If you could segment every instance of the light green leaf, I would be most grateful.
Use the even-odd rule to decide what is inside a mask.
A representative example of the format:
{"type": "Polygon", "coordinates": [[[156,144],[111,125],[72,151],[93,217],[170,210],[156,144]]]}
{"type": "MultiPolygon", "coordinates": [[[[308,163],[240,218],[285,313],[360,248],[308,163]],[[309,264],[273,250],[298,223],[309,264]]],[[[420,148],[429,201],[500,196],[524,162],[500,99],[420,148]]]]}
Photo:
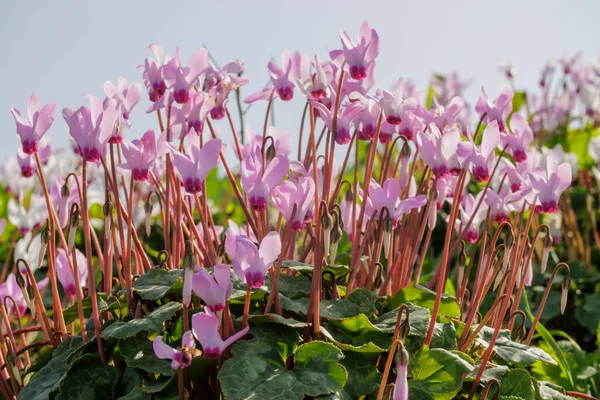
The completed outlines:
{"type": "Polygon", "coordinates": [[[514,369],[508,371],[502,378],[500,390],[501,397],[519,397],[526,400],[535,400],[534,388],[532,380],[528,372],[523,369],[514,369]]]}
{"type": "Polygon", "coordinates": [[[173,286],[180,277],[180,270],[168,271],[161,268],[153,268],[137,279],[135,281],[132,286],[139,296],[144,300],[156,300],[164,296],[173,286]]]}
{"type": "Polygon", "coordinates": [[[106,339],[110,338],[123,339],[134,336],[141,332],[159,332],[163,330],[163,323],[173,317],[178,310],[182,308],[182,304],[177,302],[170,302],[160,307],[144,317],[145,318],[139,318],[126,322],[118,321],[109,326],[103,331],[101,336],[106,339]]]}
{"type": "Polygon", "coordinates": [[[172,376],[176,371],[171,368],[171,361],[164,359],[159,359],[154,352],[152,343],[153,342],[139,335],[138,336],[132,337],[119,341],[118,345],[128,367],[133,368],[139,368],[151,373],[157,373],[166,376],[172,376]]]}

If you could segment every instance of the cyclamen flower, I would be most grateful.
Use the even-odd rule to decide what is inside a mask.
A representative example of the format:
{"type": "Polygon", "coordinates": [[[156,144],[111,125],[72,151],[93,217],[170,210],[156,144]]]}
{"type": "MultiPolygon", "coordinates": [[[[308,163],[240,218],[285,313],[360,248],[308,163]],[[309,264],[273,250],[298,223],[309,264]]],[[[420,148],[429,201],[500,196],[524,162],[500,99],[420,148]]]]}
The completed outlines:
{"type": "Polygon", "coordinates": [[[236,238],[236,255],[232,262],[233,269],[239,279],[243,281],[248,287],[255,288],[261,288],[265,283],[265,275],[272,264],[278,257],[281,251],[281,240],[278,233],[273,231],[267,234],[262,240],[259,247],[246,236],[241,235],[236,238]]]}
{"type": "Polygon", "coordinates": [[[202,134],[204,129],[204,123],[207,116],[215,106],[215,100],[206,93],[199,92],[192,95],[191,100],[183,106],[183,111],[187,116],[187,127],[186,134],[193,129],[198,135],[202,134]]]}
{"type": "Polygon", "coordinates": [[[205,78],[204,81],[203,89],[206,93],[217,86],[226,87],[234,90],[244,85],[248,82],[248,79],[239,75],[244,71],[244,65],[241,61],[238,60],[228,63],[219,70],[217,71],[215,67],[208,61],[208,66],[204,73],[205,78]]]}
{"type": "Polygon", "coordinates": [[[205,312],[197,313],[192,316],[192,331],[195,338],[199,341],[202,346],[204,357],[210,359],[216,359],[220,358],[226,348],[236,341],[245,336],[249,329],[249,327],[247,326],[232,336],[223,341],[219,332],[219,320],[217,316],[207,308],[205,312]]]}
{"type": "Polygon", "coordinates": [[[206,269],[199,267],[196,268],[199,273],[193,274],[193,282],[192,284],[193,290],[206,304],[208,308],[215,312],[223,310],[232,293],[232,285],[229,266],[225,264],[219,264],[214,266],[212,275],[208,273],[206,269]]]}
{"type": "Polygon", "coordinates": [[[112,108],[104,109],[102,102],[96,96],[88,96],[90,101],[90,108],[82,106],[75,111],[67,108],[63,109],[63,116],[69,127],[69,134],[76,142],[78,149],[78,153],[85,161],[92,162],[99,161],[105,150],[105,145],[113,133],[114,128],[118,113],[116,109],[112,108]]]}
{"type": "Polygon", "coordinates": [[[182,341],[182,346],[176,349],[175,349],[163,342],[162,336],[157,336],[153,341],[153,349],[157,357],[161,359],[168,359],[172,360],[171,367],[173,369],[185,368],[191,365],[194,353],[193,350],[197,347],[191,331],[187,331],[183,334],[182,341]]]}
{"type": "Polygon", "coordinates": [[[313,214],[309,214],[314,203],[314,197],[315,185],[314,180],[310,177],[299,177],[296,182],[289,181],[285,181],[273,191],[273,203],[278,210],[282,213],[288,224],[292,224],[292,229],[296,231],[301,231],[305,224],[308,215],[309,219],[313,214]],[[295,205],[296,209],[293,220],[291,220],[295,205]]]}
{"type": "MultiPolygon", "coordinates": [[[[349,143],[351,140],[351,124],[354,119],[362,110],[361,104],[351,103],[347,105],[341,106],[338,112],[336,130],[334,137],[337,144],[342,145],[349,143]]],[[[335,95],[332,94],[332,102],[331,109],[319,102],[313,101],[311,104],[318,110],[323,121],[328,128],[333,131],[334,112],[333,107],[335,107],[335,95]]]]}
{"type": "Polygon", "coordinates": [[[177,47],[176,57],[168,61],[163,70],[163,75],[167,86],[174,101],[180,104],[184,104],[188,102],[190,98],[190,91],[200,75],[208,68],[208,52],[205,48],[200,49],[191,56],[187,66],[181,66],[179,51],[177,47]]]}
{"type": "Polygon", "coordinates": [[[486,114],[482,121],[489,125],[492,121],[496,121],[501,132],[506,132],[506,120],[512,109],[512,101],[514,94],[512,87],[507,84],[503,88],[499,96],[492,103],[488,98],[483,86],[482,89],[482,94],[479,98],[477,103],[475,109],[481,119],[486,114]]]}
{"type": "MultiPolygon", "coordinates": [[[[67,257],[72,257],[72,255],[67,255],[63,249],[58,249],[58,254],[56,260],[56,271],[58,278],[61,283],[66,294],[70,296],[76,296],[76,286],[73,273],[69,264],[67,257]]],[[[75,250],[78,274],[80,287],[85,287],[87,282],[88,274],[87,260],[85,255],[77,249],[75,250]]]]}
{"type": "Polygon", "coordinates": [[[124,78],[119,76],[117,88],[111,81],[106,81],[104,85],[104,90],[107,97],[104,102],[104,108],[114,108],[118,110],[118,116],[115,128],[114,133],[109,139],[109,143],[115,144],[120,143],[125,133],[131,125],[129,120],[132,110],[139,101],[141,97],[141,85],[137,83],[128,84],[124,78]]]}
{"type": "Polygon", "coordinates": [[[489,206],[484,202],[480,200],[484,192],[483,190],[475,197],[470,193],[465,196],[463,204],[460,207],[460,217],[456,222],[455,227],[458,233],[464,228],[471,218],[473,218],[469,227],[464,236],[465,240],[470,243],[476,243],[479,239],[479,228],[482,221],[485,220],[489,206]],[[475,211],[475,207],[481,202],[481,203],[476,213],[475,211]]]}
{"type": "Polygon", "coordinates": [[[500,134],[497,122],[495,120],[487,125],[482,135],[482,141],[480,146],[476,146],[471,137],[469,142],[463,142],[458,144],[456,153],[470,168],[476,182],[488,182],[495,158],[494,152],[500,141],[500,134]]]}
{"type": "Polygon", "coordinates": [[[362,97],[360,100],[362,104],[362,112],[354,119],[354,125],[358,132],[358,139],[366,141],[370,141],[374,139],[377,133],[377,126],[381,109],[377,101],[371,98],[366,98],[362,97]]]}
{"type": "Polygon", "coordinates": [[[409,359],[409,355],[402,343],[396,354],[396,359],[397,375],[392,400],[407,400],[409,393],[409,387],[407,377],[409,359]]]}
{"type": "Polygon", "coordinates": [[[449,128],[453,128],[460,114],[465,108],[465,104],[461,97],[454,97],[446,104],[439,104],[436,98],[434,98],[434,103],[435,107],[429,110],[420,105],[415,109],[414,113],[422,119],[423,123],[427,126],[434,124],[439,130],[444,131],[449,128]]]}
{"type": "Polygon", "coordinates": [[[398,131],[399,135],[404,136],[408,140],[413,140],[416,136],[417,132],[422,131],[425,127],[424,123],[412,112],[406,112],[403,119],[398,127],[398,131]]]}
{"type": "Polygon", "coordinates": [[[328,98],[330,95],[329,83],[331,78],[327,73],[332,71],[329,67],[327,72],[324,67],[324,63],[320,61],[319,57],[315,56],[314,64],[316,72],[313,76],[311,69],[311,61],[308,56],[302,55],[300,59],[299,73],[299,77],[295,79],[296,84],[300,90],[302,92],[308,97],[314,100],[318,100],[328,98]]]}
{"type": "Polygon", "coordinates": [[[430,125],[430,133],[419,132],[417,136],[417,142],[420,148],[419,156],[431,169],[436,178],[442,178],[448,176],[449,173],[457,174],[460,169],[456,153],[458,145],[460,142],[460,134],[458,130],[454,128],[447,131],[442,134],[435,125],[430,125]]]}
{"type": "Polygon", "coordinates": [[[518,113],[514,113],[511,117],[510,121],[511,133],[504,133],[500,136],[501,142],[507,149],[517,163],[527,160],[527,152],[529,145],[533,139],[533,134],[526,120],[518,113]]]}
{"type": "Polygon", "coordinates": [[[269,73],[271,77],[272,87],[268,87],[257,93],[248,96],[243,102],[250,103],[263,100],[271,100],[279,96],[284,101],[288,101],[292,100],[295,86],[295,80],[300,78],[300,71],[301,57],[299,53],[290,54],[289,50],[285,50],[282,54],[282,69],[273,62],[269,62],[268,67],[269,73]]]}
{"type": "Polygon", "coordinates": [[[551,213],[558,211],[558,201],[562,192],[570,186],[572,178],[571,165],[568,163],[557,164],[556,160],[553,154],[549,154],[546,161],[546,171],[539,171],[528,174],[533,190],[538,199],[542,212],[551,213]]]}
{"type": "Polygon", "coordinates": [[[520,211],[523,201],[523,197],[528,194],[531,188],[525,190],[509,193],[508,194],[508,188],[502,191],[498,194],[492,190],[487,190],[485,200],[489,207],[493,217],[496,222],[501,223],[507,221],[511,211],[520,211]]]}
{"type": "Polygon", "coordinates": [[[234,221],[230,220],[228,222],[228,228],[225,235],[225,247],[226,251],[230,258],[230,259],[234,259],[236,255],[236,241],[238,236],[243,235],[248,237],[252,242],[257,242],[257,239],[252,230],[247,227],[239,227],[234,221]]]}
{"type": "Polygon", "coordinates": [[[403,119],[405,111],[411,111],[415,109],[417,105],[416,99],[412,98],[403,99],[404,91],[404,84],[402,79],[399,79],[395,85],[392,92],[387,91],[382,89],[381,92],[382,97],[379,101],[379,104],[388,123],[392,125],[399,125],[403,119]]]}
{"type": "Polygon", "coordinates": [[[192,141],[190,154],[183,154],[173,148],[174,164],[178,174],[187,192],[193,194],[200,192],[202,188],[202,183],[208,174],[217,164],[222,147],[222,143],[220,139],[212,139],[204,144],[204,146],[200,149],[195,141],[192,141]]]}
{"type": "Polygon", "coordinates": [[[471,82],[471,80],[466,81],[462,81],[456,71],[446,75],[433,75],[431,79],[431,83],[436,97],[440,103],[440,104],[445,105],[457,96],[461,96],[464,90],[471,82]]]}
{"type": "Polygon", "coordinates": [[[149,171],[155,160],[168,152],[168,147],[163,134],[157,140],[155,130],[148,130],[141,138],[131,141],[125,140],[122,142],[121,147],[126,163],[121,164],[120,167],[131,171],[133,179],[142,182],[149,180],[149,171]]]}
{"type": "Polygon", "coordinates": [[[159,46],[155,44],[152,44],[148,47],[156,59],[146,58],[143,75],[143,81],[148,91],[149,97],[151,102],[156,102],[163,96],[167,89],[165,81],[163,77],[163,68],[166,60],[163,49],[159,46]]]}
{"type": "Polygon", "coordinates": [[[342,44],[342,50],[338,50],[330,51],[330,56],[335,63],[341,66],[344,61],[348,65],[350,76],[356,80],[361,80],[367,78],[367,68],[373,63],[379,52],[379,37],[376,29],[371,29],[368,23],[364,22],[360,29],[358,38],[359,42],[355,44],[345,31],[341,31],[340,35],[342,44]]]}
{"type": "Polygon", "coordinates": [[[50,103],[43,106],[41,111],[38,96],[34,92],[29,98],[27,108],[28,119],[24,118],[19,110],[15,108],[11,108],[11,112],[16,122],[17,128],[17,134],[20,138],[24,154],[36,154],[41,146],[43,137],[54,121],[56,104],[50,103]]]}
{"type": "Polygon", "coordinates": [[[422,195],[407,198],[403,200],[399,198],[401,189],[399,181],[394,178],[388,178],[381,186],[372,178],[369,185],[369,192],[366,201],[366,213],[370,218],[375,210],[377,219],[383,212],[384,207],[387,208],[388,213],[384,214],[392,220],[393,226],[395,228],[400,217],[411,210],[425,205],[428,202],[426,196],[422,195]]]}
{"type": "Polygon", "coordinates": [[[16,201],[12,198],[9,199],[7,208],[8,218],[9,222],[18,228],[20,233],[24,235],[31,230],[41,228],[43,221],[48,217],[48,211],[45,199],[41,196],[34,194],[31,195],[29,203],[29,208],[27,209],[21,204],[16,201]]]}
{"type": "Polygon", "coordinates": [[[281,183],[284,177],[288,174],[289,164],[288,158],[283,155],[276,156],[269,162],[263,160],[263,153],[259,148],[256,151],[248,152],[243,156],[241,167],[241,181],[242,187],[248,196],[248,200],[252,209],[259,211],[266,210],[268,204],[268,200],[274,188],[281,183]],[[266,165],[263,173],[263,161],[266,165]]]}

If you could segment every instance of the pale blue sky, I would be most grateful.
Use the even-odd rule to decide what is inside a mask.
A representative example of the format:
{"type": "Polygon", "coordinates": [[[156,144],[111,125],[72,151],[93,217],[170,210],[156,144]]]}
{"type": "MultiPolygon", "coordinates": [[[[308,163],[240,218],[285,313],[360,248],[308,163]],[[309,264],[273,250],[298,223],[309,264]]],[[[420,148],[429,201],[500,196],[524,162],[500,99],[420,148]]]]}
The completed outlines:
{"type": "MultiPolygon", "coordinates": [[[[55,102],[59,112],[47,138],[55,145],[66,145],[68,136],[60,111],[64,107],[76,107],[84,102],[83,92],[103,97],[103,82],[122,76],[130,81],[141,80],[141,71],[135,68],[150,54],[147,49],[149,43],[159,43],[171,54],[179,44],[184,59],[205,43],[221,65],[236,58],[244,61],[250,82],[244,89],[244,96],[260,89],[267,80],[266,64],[272,58],[278,59],[285,48],[326,57],[327,49],[339,47],[339,30],[345,28],[353,38],[364,19],[380,32],[381,43],[376,72],[377,85],[388,87],[400,77],[411,78],[424,92],[431,72],[449,72],[457,69],[464,78],[475,78],[466,93],[467,100],[474,104],[483,83],[490,95],[495,96],[504,81],[496,67],[503,61],[512,61],[518,70],[517,87],[536,86],[541,66],[550,57],[558,57],[582,50],[587,61],[600,55],[600,2],[596,0],[579,1],[539,0],[468,1],[393,1],[317,0],[291,1],[277,0],[113,1],[15,1],[3,0],[0,4],[0,53],[3,57],[0,72],[2,92],[0,99],[0,128],[3,136],[0,159],[15,151],[18,145],[14,122],[9,112],[11,105],[24,110],[29,93],[36,91],[42,103],[55,102]]],[[[293,103],[276,105],[276,125],[284,131],[296,131],[302,110],[302,102],[298,93],[293,103]]],[[[145,130],[156,127],[156,118],[144,115],[149,102],[145,96],[132,115],[132,127],[128,137],[139,137],[145,130]]],[[[266,104],[259,104],[250,111],[249,125],[261,130],[266,104]]]]}

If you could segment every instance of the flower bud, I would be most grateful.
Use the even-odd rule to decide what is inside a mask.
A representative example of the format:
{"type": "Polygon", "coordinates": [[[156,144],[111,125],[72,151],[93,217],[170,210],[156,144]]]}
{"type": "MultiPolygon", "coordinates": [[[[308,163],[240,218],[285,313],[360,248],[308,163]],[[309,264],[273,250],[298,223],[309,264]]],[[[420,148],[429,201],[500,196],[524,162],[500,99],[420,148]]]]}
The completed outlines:
{"type": "Polygon", "coordinates": [[[192,285],[192,277],[196,261],[195,256],[193,252],[191,243],[188,239],[185,243],[185,248],[183,260],[183,302],[184,306],[189,307],[191,301],[192,285]]]}
{"type": "Polygon", "coordinates": [[[404,341],[408,336],[410,333],[410,329],[409,312],[407,308],[406,310],[406,318],[401,323],[399,331],[399,336],[400,340],[404,341]]]}
{"type": "Polygon", "coordinates": [[[149,196],[145,203],[144,207],[145,213],[145,224],[146,236],[149,237],[151,232],[151,220],[152,208],[152,204],[149,196]]]}
{"type": "Polygon", "coordinates": [[[568,293],[571,285],[571,280],[570,273],[567,272],[561,283],[561,301],[560,305],[561,309],[561,315],[564,314],[566,307],[568,297],[568,293]]]}
{"type": "Polygon", "coordinates": [[[276,155],[276,151],[275,147],[272,142],[267,149],[266,152],[266,164],[270,163],[272,160],[276,155]]]}

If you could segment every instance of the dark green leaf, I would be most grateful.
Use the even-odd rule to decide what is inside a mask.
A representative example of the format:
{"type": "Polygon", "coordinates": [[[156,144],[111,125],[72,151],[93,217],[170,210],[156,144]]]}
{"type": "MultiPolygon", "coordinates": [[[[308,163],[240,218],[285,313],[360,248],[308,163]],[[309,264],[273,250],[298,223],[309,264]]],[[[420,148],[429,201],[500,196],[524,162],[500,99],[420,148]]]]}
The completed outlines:
{"type": "Polygon", "coordinates": [[[128,338],[124,340],[120,340],[118,345],[128,367],[133,368],[139,368],[151,373],[157,373],[166,376],[174,375],[175,371],[171,367],[171,361],[164,359],[160,359],[155,355],[151,341],[139,335],[137,336],[128,338]]]}
{"type": "Polygon", "coordinates": [[[113,366],[101,363],[99,359],[90,354],[86,354],[71,365],[68,370],[66,378],[62,380],[59,386],[59,391],[56,400],[89,399],[112,399],[114,388],[118,378],[117,369],[113,366]]]}
{"type": "Polygon", "coordinates": [[[519,397],[526,400],[535,400],[534,389],[532,380],[528,372],[523,369],[515,369],[513,370],[509,370],[503,377],[501,383],[500,393],[502,397],[519,397]]]}
{"type": "Polygon", "coordinates": [[[354,290],[347,296],[347,300],[357,305],[360,309],[362,313],[370,317],[377,312],[377,308],[375,304],[377,298],[377,294],[364,288],[359,288],[354,290]]]}
{"type": "Polygon", "coordinates": [[[137,279],[133,284],[133,288],[142,299],[147,300],[156,300],[164,296],[173,286],[179,278],[180,273],[171,272],[164,270],[161,268],[153,268],[137,279]]]}
{"type": "Polygon", "coordinates": [[[295,328],[303,328],[309,325],[305,323],[291,318],[285,318],[277,314],[265,314],[263,315],[254,315],[249,317],[249,321],[254,324],[259,325],[257,324],[270,323],[276,323],[286,325],[295,328]]]}
{"type": "Polygon", "coordinates": [[[57,390],[65,375],[68,367],[67,358],[76,349],[68,347],[68,341],[65,341],[54,353],[54,357],[37,373],[33,376],[29,382],[19,394],[18,400],[39,399],[44,399],[49,398],[51,392],[57,390]]]}
{"type": "Polygon", "coordinates": [[[371,365],[363,355],[352,352],[345,352],[344,358],[341,362],[348,374],[348,379],[342,390],[342,398],[353,399],[358,399],[365,395],[369,395],[369,398],[375,398],[381,381],[381,375],[375,366],[371,365]]]}
{"type": "MultiPolygon", "coordinates": [[[[556,365],[556,361],[542,349],[531,347],[524,344],[515,342],[510,339],[510,332],[507,330],[501,330],[494,345],[494,351],[505,361],[518,363],[524,366],[528,366],[539,360],[556,365]]],[[[495,329],[488,327],[483,327],[479,333],[477,341],[484,347],[488,347],[495,329]]]]}
{"type": "Polygon", "coordinates": [[[178,310],[182,307],[182,304],[177,302],[170,302],[160,307],[144,317],[132,320],[127,322],[117,321],[111,325],[102,332],[102,337],[107,339],[110,338],[123,339],[134,336],[141,332],[159,332],[163,330],[163,322],[173,317],[178,310]]]}

